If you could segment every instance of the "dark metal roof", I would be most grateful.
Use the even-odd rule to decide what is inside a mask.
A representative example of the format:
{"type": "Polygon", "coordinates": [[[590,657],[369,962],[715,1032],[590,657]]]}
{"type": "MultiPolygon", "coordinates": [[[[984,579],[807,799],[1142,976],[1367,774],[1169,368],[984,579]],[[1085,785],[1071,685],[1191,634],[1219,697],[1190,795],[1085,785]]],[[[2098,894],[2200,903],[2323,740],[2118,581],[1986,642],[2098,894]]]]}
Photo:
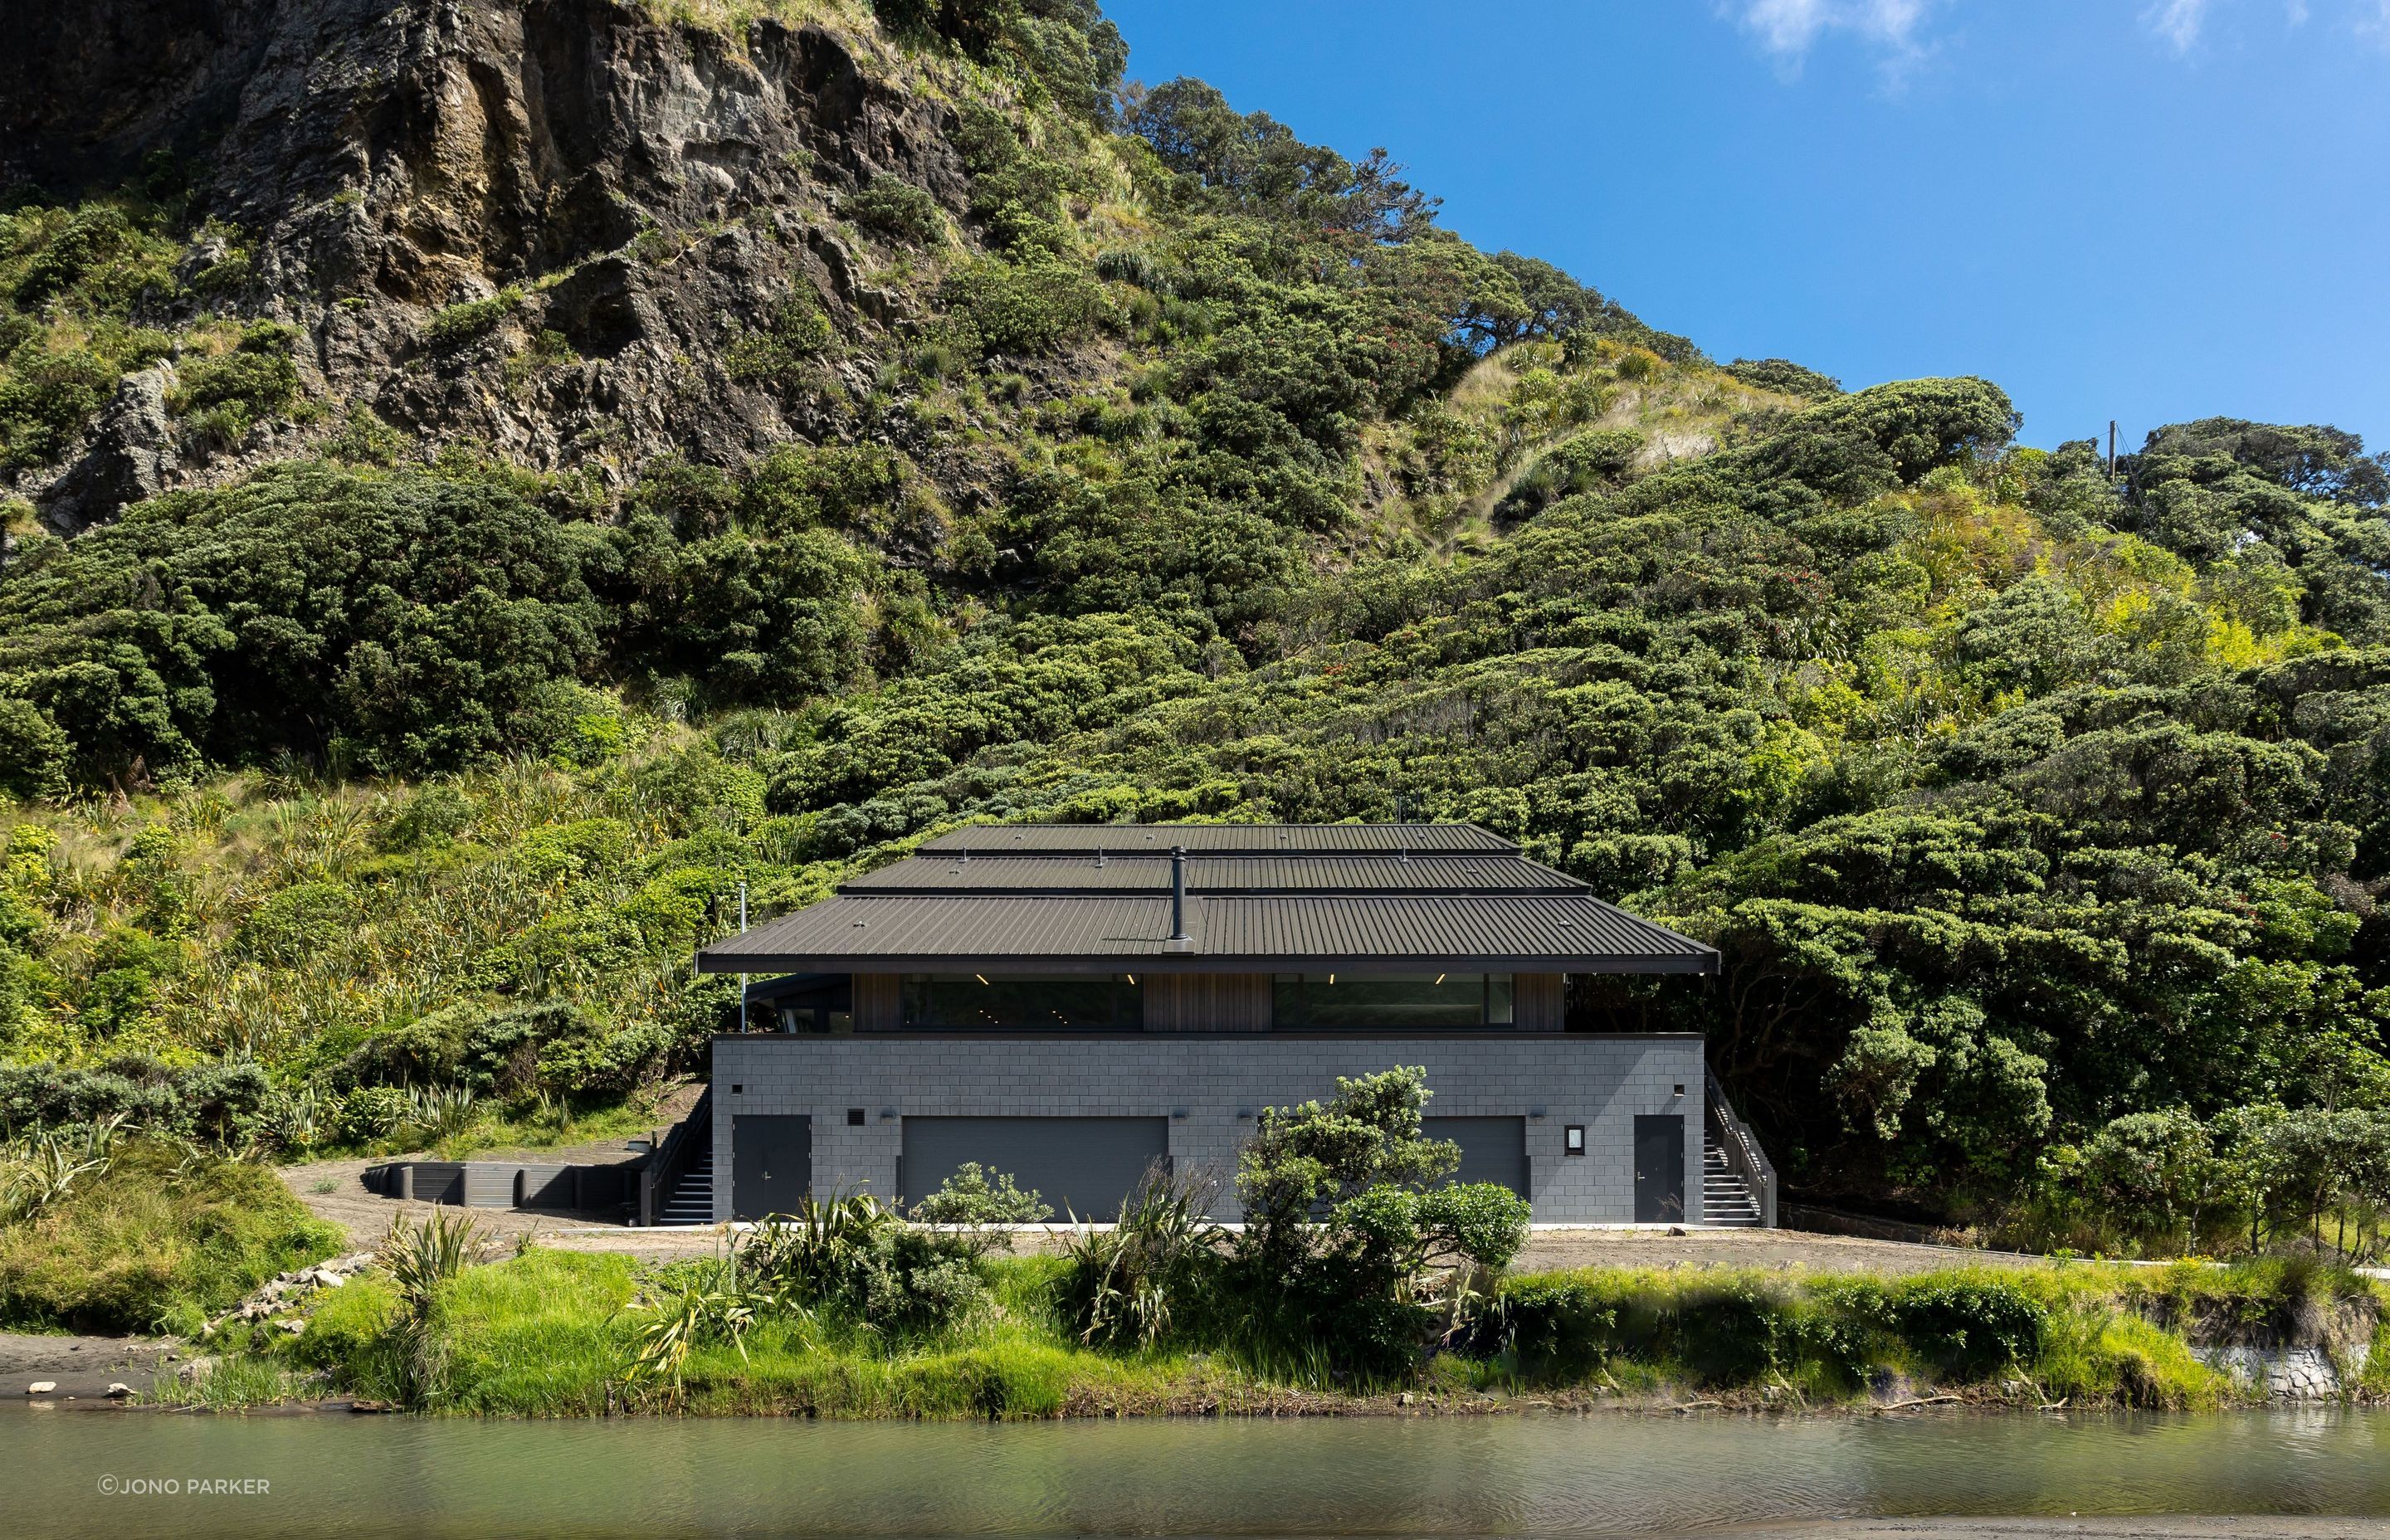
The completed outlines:
{"type": "Polygon", "coordinates": [[[1481,852],[1516,854],[1517,845],[1474,825],[1440,823],[1317,825],[1255,824],[1200,825],[991,825],[962,828],[923,843],[922,854],[1062,854],[1170,851],[1175,844],[1192,853],[1268,855],[1481,852]]]}
{"type": "Polygon", "coordinates": [[[1354,972],[1408,972],[1430,969],[1538,972],[1707,972],[1716,966],[1713,949],[1585,895],[1190,897],[1186,910],[1190,944],[1176,951],[1168,943],[1171,903],[1166,896],[1061,897],[960,894],[952,896],[840,896],[758,927],[701,952],[699,966],[711,972],[874,971],[1150,971],[1241,972],[1339,969],[1354,972]]]}
{"type": "MultiPolygon", "coordinates": [[[[1186,878],[1189,893],[1309,894],[1318,893],[1477,894],[1517,892],[1581,893],[1583,883],[1516,854],[1422,855],[1406,859],[1391,855],[1189,856],[1186,878]]],[[[1056,895],[1169,892],[1173,866],[1165,853],[1105,853],[1099,866],[1096,854],[909,858],[844,883],[840,892],[851,894],[1002,892],[1056,895]]]]}

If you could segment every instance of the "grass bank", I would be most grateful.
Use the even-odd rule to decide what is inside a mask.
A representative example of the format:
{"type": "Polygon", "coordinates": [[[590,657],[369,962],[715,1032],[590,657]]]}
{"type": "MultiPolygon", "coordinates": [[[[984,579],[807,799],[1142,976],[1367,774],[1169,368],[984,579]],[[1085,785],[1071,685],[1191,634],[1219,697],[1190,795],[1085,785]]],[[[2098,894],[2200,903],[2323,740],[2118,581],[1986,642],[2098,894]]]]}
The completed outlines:
{"type": "Polygon", "coordinates": [[[338,1227],[314,1218],[269,1168],[254,1162],[193,1153],[162,1140],[125,1140],[35,1214],[0,1225],[0,1328],[106,1333],[196,1332],[209,1315],[228,1308],[267,1278],[335,1254],[346,1238],[338,1227]]]}
{"type": "Polygon", "coordinates": [[[179,1394],[225,1406],[336,1393],[418,1405],[439,1414],[575,1417],[627,1412],[924,1418],[1034,1418],[1105,1415],[1348,1413],[1416,1405],[1478,1411],[1521,1397],[1562,1406],[1719,1405],[1828,1410],[1950,1396],[1991,1404],[2216,1408],[2254,1399],[2250,1387],[2200,1362],[2196,1346],[2321,1347],[2337,1360],[2354,1396],[2390,1396],[2390,1345],[2378,1290],[2360,1277],[2297,1260],[2154,1270],[2081,1263],[2031,1270],[1962,1270],[1895,1279],[1848,1276],[1805,1279],[1714,1270],[1587,1270],[1506,1277],[1469,1328],[1429,1350],[1410,1376],[1360,1380],[1298,1354],[1259,1359],[1215,1331],[1125,1350],[1086,1346],[1069,1323],[1069,1261],[1057,1257],[988,1259],[986,1303],[952,1325],[908,1334],[831,1311],[761,1313],[733,1340],[694,1340],[666,1376],[636,1367],[673,1296],[676,1272],[618,1256],[536,1251],[463,1270],[443,1283],[418,1333],[392,1281],[371,1275],[325,1298],[300,1336],[261,1328],[235,1348],[208,1386],[179,1394]]]}

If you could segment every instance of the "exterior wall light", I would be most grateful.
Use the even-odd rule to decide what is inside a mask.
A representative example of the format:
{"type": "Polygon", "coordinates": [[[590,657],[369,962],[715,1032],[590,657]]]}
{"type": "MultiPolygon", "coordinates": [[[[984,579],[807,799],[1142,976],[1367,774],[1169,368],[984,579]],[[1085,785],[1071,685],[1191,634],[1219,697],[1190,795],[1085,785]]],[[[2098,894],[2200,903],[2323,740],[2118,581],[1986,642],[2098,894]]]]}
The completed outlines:
{"type": "Polygon", "coordinates": [[[1569,1124],[1564,1127],[1563,1154],[1570,1157],[1583,1157],[1587,1152],[1586,1127],[1581,1124],[1569,1124]]]}

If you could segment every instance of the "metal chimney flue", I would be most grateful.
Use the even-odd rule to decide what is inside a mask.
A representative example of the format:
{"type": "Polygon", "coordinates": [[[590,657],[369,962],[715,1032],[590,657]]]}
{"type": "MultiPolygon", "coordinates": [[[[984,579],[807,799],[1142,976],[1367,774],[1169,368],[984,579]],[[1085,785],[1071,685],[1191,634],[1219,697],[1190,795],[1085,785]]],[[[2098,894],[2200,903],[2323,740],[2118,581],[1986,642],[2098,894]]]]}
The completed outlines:
{"type": "Polygon", "coordinates": [[[1185,919],[1186,897],[1186,853],[1183,846],[1174,846],[1172,852],[1172,930],[1167,944],[1171,950],[1188,950],[1191,945],[1191,939],[1187,930],[1185,919]]]}

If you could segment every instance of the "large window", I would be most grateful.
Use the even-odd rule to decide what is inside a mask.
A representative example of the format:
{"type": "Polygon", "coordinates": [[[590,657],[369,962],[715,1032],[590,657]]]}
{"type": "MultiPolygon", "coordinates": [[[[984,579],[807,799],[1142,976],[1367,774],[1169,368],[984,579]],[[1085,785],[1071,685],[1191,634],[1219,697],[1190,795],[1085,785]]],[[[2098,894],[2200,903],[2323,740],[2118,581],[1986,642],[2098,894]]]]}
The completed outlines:
{"type": "Polygon", "coordinates": [[[1134,980],[1124,975],[915,975],[903,977],[903,1026],[909,1028],[1013,1030],[1137,1030],[1142,1027],[1141,992],[1134,980]]]}
{"type": "Polygon", "coordinates": [[[1329,974],[1278,975],[1273,983],[1273,1024],[1279,1030],[1433,1030],[1511,1025],[1514,1020],[1512,974],[1448,973],[1411,975],[1329,974]]]}

